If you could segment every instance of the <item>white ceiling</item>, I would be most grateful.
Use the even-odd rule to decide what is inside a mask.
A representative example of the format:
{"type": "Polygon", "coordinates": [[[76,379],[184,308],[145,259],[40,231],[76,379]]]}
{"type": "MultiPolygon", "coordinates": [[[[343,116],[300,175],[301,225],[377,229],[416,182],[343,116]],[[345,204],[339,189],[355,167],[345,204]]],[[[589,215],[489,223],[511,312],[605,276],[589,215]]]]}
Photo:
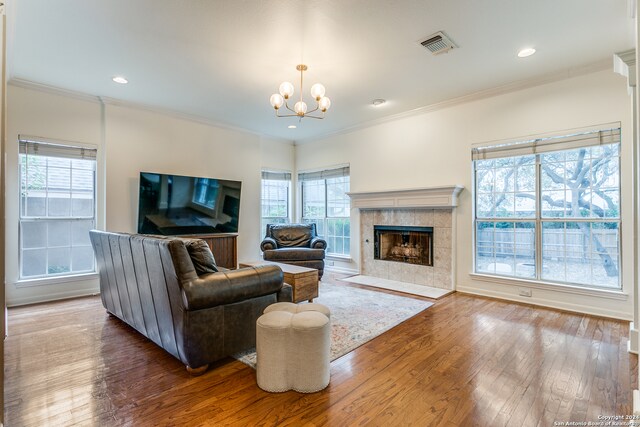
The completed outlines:
{"type": "Polygon", "coordinates": [[[568,71],[612,58],[613,53],[634,47],[634,23],[625,0],[232,0],[14,0],[8,3],[9,31],[8,78],[22,79],[62,88],[176,111],[267,135],[303,141],[446,100],[516,82],[568,71]],[[304,94],[314,82],[323,82],[333,103],[325,120],[275,118],[268,99],[285,79],[297,84],[296,63],[306,63],[304,94]],[[460,48],[435,57],[418,43],[438,30],[444,30],[460,48]],[[531,46],[537,48],[537,54],[520,60],[516,55],[519,49],[531,46]],[[111,81],[112,75],[125,75],[131,83],[122,86],[111,81]],[[384,107],[374,108],[370,103],[375,97],[389,100],[384,107]],[[288,124],[298,124],[297,130],[287,129],[288,124]]]}

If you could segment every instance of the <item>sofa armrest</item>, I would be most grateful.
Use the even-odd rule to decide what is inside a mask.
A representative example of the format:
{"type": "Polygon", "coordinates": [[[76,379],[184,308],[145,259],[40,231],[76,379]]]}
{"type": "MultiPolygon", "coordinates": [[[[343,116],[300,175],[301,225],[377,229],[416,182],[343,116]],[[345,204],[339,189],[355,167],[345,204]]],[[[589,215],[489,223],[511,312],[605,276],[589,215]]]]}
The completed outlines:
{"type": "Polygon", "coordinates": [[[311,241],[309,246],[313,249],[326,249],[327,247],[327,242],[322,238],[318,237],[314,237],[311,241]]]}
{"type": "Polygon", "coordinates": [[[283,285],[283,272],[278,266],[270,265],[258,265],[258,266],[207,274],[183,283],[182,290],[184,306],[187,311],[191,311],[228,304],[279,292],[283,285]]]}
{"type": "Polygon", "coordinates": [[[270,237],[265,237],[262,242],[261,241],[260,247],[263,252],[267,250],[273,250],[277,249],[277,245],[276,240],[270,237]]]}
{"type": "Polygon", "coordinates": [[[293,293],[292,286],[286,283],[285,282],[277,295],[277,301],[280,302],[293,302],[293,293]]]}

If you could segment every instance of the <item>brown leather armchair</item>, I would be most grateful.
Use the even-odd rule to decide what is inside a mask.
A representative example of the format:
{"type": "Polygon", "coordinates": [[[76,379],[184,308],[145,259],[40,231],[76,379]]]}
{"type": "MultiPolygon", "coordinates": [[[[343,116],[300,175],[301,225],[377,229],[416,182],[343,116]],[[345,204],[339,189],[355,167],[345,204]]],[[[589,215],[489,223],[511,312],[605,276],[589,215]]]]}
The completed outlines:
{"type": "Polygon", "coordinates": [[[266,234],[264,239],[261,243],[261,248],[264,260],[302,266],[317,269],[319,278],[323,276],[325,252],[327,245],[325,240],[317,236],[316,225],[312,223],[310,224],[268,224],[266,227],[266,234]]]}
{"type": "Polygon", "coordinates": [[[283,282],[283,274],[278,266],[268,265],[232,270],[217,267],[211,252],[204,240],[104,232],[92,229],[90,236],[98,267],[102,302],[107,311],[131,326],[181,361],[193,376],[204,372],[210,363],[225,357],[254,347],[256,342],[256,320],[267,306],[278,301],[292,301],[291,287],[283,282]]]}

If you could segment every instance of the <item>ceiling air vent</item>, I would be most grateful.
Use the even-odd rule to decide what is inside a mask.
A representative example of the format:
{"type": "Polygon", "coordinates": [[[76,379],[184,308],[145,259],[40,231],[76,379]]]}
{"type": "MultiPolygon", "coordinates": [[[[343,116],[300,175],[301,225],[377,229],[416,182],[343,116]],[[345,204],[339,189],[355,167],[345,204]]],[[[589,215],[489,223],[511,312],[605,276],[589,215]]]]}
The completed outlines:
{"type": "Polygon", "coordinates": [[[425,47],[435,55],[447,52],[452,49],[458,47],[442,32],[438,32],[428,37],[428,38],[420,43],[425,47]]]}

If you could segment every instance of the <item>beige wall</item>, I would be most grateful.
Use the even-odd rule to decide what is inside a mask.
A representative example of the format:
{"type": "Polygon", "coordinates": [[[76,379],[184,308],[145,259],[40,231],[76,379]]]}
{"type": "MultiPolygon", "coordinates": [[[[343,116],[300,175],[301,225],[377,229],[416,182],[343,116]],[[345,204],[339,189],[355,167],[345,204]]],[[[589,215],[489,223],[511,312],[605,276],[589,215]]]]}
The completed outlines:
{"type": "Polygon", "coordinates": [[[240,260],[255,259],[259,256],[259,244],[256,237],[259,233],[261,148],[259,136],[253,134],[219,128],[142,110],[122,106],[106,105],[106,112],[106,198],[106,230],[136,232],[139,172],[145,171],[183,175],[212,177],[231,180],[242,181],[238,244],[238,256],[240,260]]]}
{"type": "MultiPolygon", "coordinates": [[[[467,188],[460,194],[460,204],[456,211],[456,284],[459,291],[469,292],[630,319],[632,311],[632,297],[620,300],[535,289],[531,298],[518,297],[518,286],[479,281],[470,276],[473,266],[472,237],[471,144],[556,131],[618,121],[622,123],[623,143],[622,151],[623,213],[624,230],[623,241],[623,290],[632,296],[631,272],[633,263],[631,241],[626,237],[632,224],[630,200],[631,182],[631,101],[626,89],[626,79],[609,71],[602,71],[421,114],[414,115],[351,132],[301,144],[296,147],[296,167],[300,170],[317,168],[326,165],[349,163],[351,168],[351,191],[373,191],[460,184],[467,188]]],[[[359,231],[359,213],[352,210],[352,264],[342,266],[359,269],[360,254],[356,236],[359,231]]]]}
{"type": "Polygon", "coordinates": [[[277,171],[286,171],[293,172],[294,170],[295,154],[295,148],[292,141],[262,137],[261,140],[261,150],[262,168],[277,171]]]}
{"type": "Polygon", "coordinates": [[[138,178],[140,170],[196,176],[203,176],[242,181],[241,213],[238,242],[238,256],[240,260],[259,258],[260,229],[260,169],[266,167],[294,170],[294,147],[290,141],[266,139],[252,133],[227,129],[137,108],[111,104],[102,105],[97,98],[69,96],[59,93],[9,85],[7,164],[7,303],[13,305],[99,292],[97,279],[23,286],[17,284],[18,272],[18,177],[17,173],[18,135],[24,134],[56,139],[94,144],[99,147],[98,196],[99,227],[112,231],[136,232],[138,178]]]}

